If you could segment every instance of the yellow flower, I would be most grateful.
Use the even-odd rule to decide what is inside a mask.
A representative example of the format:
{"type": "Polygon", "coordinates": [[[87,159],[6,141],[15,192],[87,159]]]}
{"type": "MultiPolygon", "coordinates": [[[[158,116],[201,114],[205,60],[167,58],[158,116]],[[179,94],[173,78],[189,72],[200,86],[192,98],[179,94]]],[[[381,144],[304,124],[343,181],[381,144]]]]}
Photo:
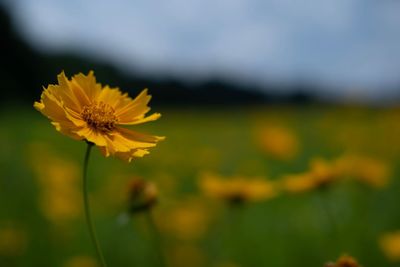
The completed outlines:
{"type": "Polygon", "coordinates": [[[287,175],[283,177],[280,181],[280,184],[283,190],[284,190],[291,193],[300,193],[309,191],[313,190],[316,186],[315,180],[311,175],[307,173],[302,173],[304,174],[297,174],[287,175]]]}
{"type": "Polygon", "coordinates": [[[385,234],[380,238],[379,243],[382,250],[387,258],[392,261],[396,262],[400,262],[400,230],[395,232],[385,234]]]}
{"type": "Polygon", "coordinates": [[[323,187],[328,185],[342,177],[341,176],[341,174],[337,167],[335,163],[331,163],[323,159],[319,158],[316,158],[310,161],[310,170],[309,172],[315,181],[316,187],[323,187]]]}
{"type": "Polygon", "coordinates": [[[200,182],[200,186],[207,196],[223,199],[231,203],[238,203],[252,201],[259,201],[274,197],[277,195],[277,192],[274,184],[271,182],[264,179],[247,179],[243,177],[234,177],[230,179],[224,179],[216,175],[212,174],[204,174],[201,178],[200,182]]]}
{"type": "Polygon", "coordinates": [[[189,241],[200,240],[206,234],[212,218],[212,210],[200,199],[189,197],[177,203],[173,204],[172,208],[158,214],[154,213],[156,219],[157,225],[159,225],[161,231],[178,239],[184,241],[189,241]]]}
{"type": "Polygon", "coordinates": [[[311,160],[309,171],[303,173],[297,174],[287,175],[282,178],[280,183],[282,188],[288,192],[293,193],[299,193],[309,191],[316,189],[320,189],[325,188],[340,178],[341,178],[341,174],[335,164],[329,162],[319,158],[318,158],[311,160]]]}
{"type": "Polygon", "coordinates": [[[207,258],[204,252],[199,245],[195,244],[186,243],[180,243],[175,245],[169,245],[167,249],[168,249],[167,258],[170,266],[181,267],[185,267],[189,266],[194,267],[201,267],[205,265],[207,258]]]}
{"type": "Polygon", "coordinates": [[[327,267],[362,267],[357,261],[357,260],[350,256],[346,255],[342,255],[336,262],[337,263],[328,263],[324,266],[327,267]]]}
{"type": "Polygon", "coordinates": [[[275,126],[271,126],[271,127],[259,129],[256,136],[259,146],[264,152],[277,159],[284,160],[290,160],[296,157],[299,151],[299,142],[297,137],[295,133],[288,128],[275,126]]]}
{"type": "Polygon", "coordinates": [[[337,159],[337,165],[345,175],[369,186],[376,188],[383,188],[389,183],[391,170],[389,166],[383,161],[373,158],[365,156],[351,155],[345,155],[337,159]]]}
{"type": "Polygon", "coordinates": [[[104,156],[114,155],[125,160],[130,161],[135,157],[141,157],[149,153],[148,148],[155,146],[158,141],[164,139],[164,137],[155,136],[139,133],[120,126],[121,125],[134,125],[156,120],[161,116],[158,112],[146,117],[144,116],[150,109],[147,105],[151,98],[147,93],[147,89],[143,90],[135,99],[130,98],[126,93],[124,94],[117,88],[111,88],[97,83],[92,70],[87,76],[80,73],[74,76],[69,80],[62,71],[58,76],[58,85],[49,85],[42,93],[40,102],[35,102],[34,107],[44,115],[50,119],[57,130],[62,133],[77,140],[85,140],[94,144],[99,147],[104,156]]]}
{"type": "Polygon", "coordinates": [[[15,222],[5,222],[0,225],[0,256],[10,256],[14,257],[17,256],[21,256],[25,251],[28,243],[27,236],[26,232],[20,227],[16,226],[15,222]]]}
{"type": "Polygon", "coordinates": [[[45,145],[38,143],[32,143],[29,148],[30,159],[39,187],[39,195],[40,207],[46,218],[55,224],[61,225],[71,221],[79,216],[81,209],[80,202],[81,200],[78,181],[79,175],[79,170],[73,161],[63,159],[51,151],[51,149],[45,145]],[[41,151],[41,158],[37,157],[37,151],[41,151]]]}

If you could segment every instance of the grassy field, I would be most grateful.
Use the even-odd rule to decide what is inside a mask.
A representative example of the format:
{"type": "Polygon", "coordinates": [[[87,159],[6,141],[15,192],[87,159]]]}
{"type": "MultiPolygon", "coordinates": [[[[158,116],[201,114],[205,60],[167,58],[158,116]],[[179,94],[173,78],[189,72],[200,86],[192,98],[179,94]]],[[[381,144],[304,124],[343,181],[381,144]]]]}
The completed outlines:
{"type": "MultiPolygon", "coordinates": [[[[163,117],[159,120],[137,128],[141,131],[168,137],[144,157],[127,164],[115,158],[105,158],[95,149],[89,165],[89,183],[92,211],[100,241],[109,266],[163,266],[158,256],[160,251],[165,261],[164,266],[177,267],[213,266],[218,267],[262,267],[322,266],[344,254],[352,255],[365,267],[399,266],[400,258],[395,252],[389,253],[382,249],[383,236],[400,230],[400,184],[398,179],[400,150],[400,110],[352,107],[290,106],[269,107],[182,109],[160,108],[163,117]],[[231,205],[225,199],[208,197],[199,186],[205,173],[223,177],[227,180],[240,176],[250,180],[254,178],[271,181],[276,191],[273,197],[231,205]],[[316,159],[328,166],[347,165],[352,169],[353,177],[338,175],[328,183],[305,190],[291,191],[280,183],[289,175],[302,174],[309,170],[316,159]],[[129,216],[127,199],[129,182],[136,177],[155,182],[159,192],[159,201],[151,212],[129,216]],[[151,226],[149,219],[155,222],[156,232],[151,226]]],[[[28,106],[3,108],[0,129],[0,266],[5,267],[92,267],[96,266],[95,255],[84,219],[81,196],[81,170],[86,143],[73,140],[56,132],[48,120],[32,108],[28,106]]]]}

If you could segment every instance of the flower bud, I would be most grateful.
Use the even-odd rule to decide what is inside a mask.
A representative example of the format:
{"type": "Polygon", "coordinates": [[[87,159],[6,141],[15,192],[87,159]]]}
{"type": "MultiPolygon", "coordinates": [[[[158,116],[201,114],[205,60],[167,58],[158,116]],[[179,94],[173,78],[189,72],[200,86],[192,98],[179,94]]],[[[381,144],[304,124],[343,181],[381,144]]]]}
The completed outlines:
{"type": "Polygon", "coordinates": [[[158,196],[158,191],[156,186],[153,182],[149,182],[142,179],[134,179],[129,183],[128,190],[128,195],[129,213],[133,214],[151,209],[157,202],[158,196]]]}

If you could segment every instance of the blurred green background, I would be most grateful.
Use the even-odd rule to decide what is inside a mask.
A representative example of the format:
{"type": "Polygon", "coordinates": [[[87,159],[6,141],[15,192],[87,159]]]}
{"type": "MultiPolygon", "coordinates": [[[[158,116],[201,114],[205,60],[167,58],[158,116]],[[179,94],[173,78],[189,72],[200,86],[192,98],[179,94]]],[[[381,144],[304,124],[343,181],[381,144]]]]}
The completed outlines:
{"type": "MultiPolygon", "coordinates": [[[[398,162],[399,154],[399,128],[397,123],[400,111],[395,109],[373,109],[354,107],[323,107],[319,106],[295,107],[272,106],[267,108],[187,109],[160,109],[164,116],[159,121],[140,127],[142,131],[166,135],[167,139],[151,151],[150,155],[128,164],[112,158],[105,158],[96,150],[90,162],[89,177],[93,213],[106,258],[111,266],[157,266],[155,244],[144,216],[140,214],[130,217],[126,213],[128,206],[127,197],[129,180],[139,177],[156,182],[160,193],[159,203],[152,211],[162,235],[162,248],[167,257],[168,266],[224,266],[229,263],[233,266],[320,266],[344,253],[354,256],[366,266],[397,266],[390,263],[380,247],[380,239],[384,233],[397,231],[400,220],[397,204],[399,200],[398,162]],[[349,180],[335,182],[322,191],[317,189],[295,194],[280,192],[272,199],[236,207],[221,205],[220,200],[206,198],[197,185],[203,172],[213,172],[225,176],[259,177],[276,181],[288,174],[302,173],[307,170],[310,159],[320,157],[329,161],[341,157],[344,152],[374,158],[390,169],[389,182],[378,188],[366,183],[349,180]],[[282,159],[274,152],[264,149],[257,138],[257,132],[266,127],[279,127],[288,131],[298,144],[297,152],[289,159],[282,159]]],[[[93,266],[81,259],[95,256],[84,222],[81,199],[81,168],[85,144],[58,134],[44,117],[29,107],[20,107],[12,112],[4,110],[1,115],[1,181],[0,254],[1,266],[93,266]]]]}

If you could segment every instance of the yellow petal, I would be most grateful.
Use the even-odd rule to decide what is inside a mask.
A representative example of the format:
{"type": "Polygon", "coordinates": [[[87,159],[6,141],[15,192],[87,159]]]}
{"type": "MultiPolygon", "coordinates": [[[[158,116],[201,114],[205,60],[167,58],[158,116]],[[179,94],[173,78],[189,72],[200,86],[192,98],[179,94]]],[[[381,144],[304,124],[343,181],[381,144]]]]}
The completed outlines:
{"type": "Polygon", "coordinates": [[[83,127],[75,132],[75,133],[88,141],[92,142],[93,143],[98,146],[107,146],[106,136],[103,134],[95,131],[88,127],[83,127]]]}
{"type": "Polygon", "coordinates": [[[82,74],[75,75],[71,80],[68,80],[64,72],[63,72],[58,75],[58,79],[59,85],[62,89],[60,93],[64,93],[78,105],[79,109],[87,105],[90,105],[93,99],[90,96],[90,94],[96,94],[96,87],[89,89],[86,85],[92,86],[93,81],[95,84],[94,76],[90,77],[84,75],[82,74]],[[76,79],[78,76],[78,80],[76,79]]]}
{"type": "Polygon", "coordinates": [[[39,102],[34,102],[34,108],[39,111],[43,110],[44,108],[45,107],[43,103],[39,102]]]}
{"type": "Polygon", "coordinates": [[[123,125],[134,125],[143,123],[151,121],[154,121],[161,117],[161,114],[159,113],[155,113],[151,115],[146,117],[134,119],[130,121],[123,121],[119,120],[118,123],[118,124],[123,125]]]}
{"type": "Polygon", "coordinates": [[[73,76],[72,80],[75,80],[77,84],[81,87],[89,99],[94,99],[100,94],[101,90],[101,85],[97,83],[96,84],[96,79],[93,72],[91,70],[87,76],[81,73],[78,74],[73,76]]]}
{"type": "Polygon", "coordinates": [[[61,72],[57,77],[59,85],[50,85],[48,86],[48,90],[52,92],[59,100],[63,102],[65,106],[67,106],[77,112],[81,112],[80,111],[82,107],[81,103],[79,102],[77,98],[72,91],[69,85],[70,82],[68,80],[64,72],[61,72]]]}
{"type": "Polygon", "coordinates": [[[103,155],[103,156],[108,157],[111,155],[107,149],[105,148],[107,147],[102,147],[98,146],[99,149],[103,155]]]}
{"type": "Polygon", "coordinates": [[[135,99],[130,101],[126,104],[117,106],[115,111],[118,118],[120,122],[130,122],[138,118],[141,118],[151,109],[147,106],[152,96],[147,94],[147,89],[144,89],[135,99]]]}
{"type": "Polygon", "coordinates": [[[61,123],[57,122],[53,122],[51,123],[54,127],[55,125],[56,130],[62,133],[63,134],[68,136],[76,140],[82,140],[85,139],[81,136],[77,135],[74,131],[76,130],[76,126],[73,123],[69,122],[65,122],[61,123]]]}
{"type": "Polygon", "coordinates": [[[157,142],[165,139],[165,137],[155,136],[142,133],[139,133],[125,128],[117,127],[116,131],[120,134],[115,136],[122,137],[124,141],[132,145],[132,148],[141,148],[154,147],[157,142]]]}
{"type": "Polygon", "coordinates": [[[82,118],[80,114],[67,107],[64,107],[66,117],[73,123],[77,126],[80,127],[85,127],[87,124],[82,118]]]}
{"type": "Polygon", "coordinates": [[[59,131],[76,139],[77,137],[73,132],[76,128],[76,127],[67,116],[64,108],[63,107],[61,102],[52,94],[51,95],[51,90],[45,90],[42,94],[41,98],[41,102],[35,102],[34,105],[35,108],[54,122],[53,124],[56,128],[59,131]]]}
{"type": "Polygon", "coordinates": [[[126,93],[124,94],[117,88],[110,88],[109,86],[105,86],[101,91],[96,100],[98,102],[103,102],[109,105],[115,109],[116,109],[117,106],[125,103],[129,103],[131,100],[126,93]]]}
{"type": "Polygon", "coordinates": [[[134,150],[126,152],[118,152],[114,155],[117,157],[127,162],[131,162],[135,157],[142,157],[145,155],[149,154],[149,152],[147,150],[143,149],[136,149],[138,150],[134,150]]]}
{"type": "Polygon", "coordinates": [[[157,142],[163,139],[163,137],[153,136],[139,133],[129,130],[122,128],[118,128],[116,131],[108,134],[100,134],[97,138],[101,137],[105,142],[95,142],[99,140],[97,140],[87,132],[83,130],[78,133],[88,137],[88,140],[93,142],[97,145],[102,147],[101,149],[102,153],[106,156],[119,154],[123,157],[141,157],[148,153],[146,149],[155,146],[157,142]]]}
{"type": "Polygon", "coordinates": [[[117,152],[127,152],[135,148],[131,143],[125,142],[125,141],[121,136],[120,134],[114,133],[112,134],[114,135],[106,136],[105,135],[106,142],[107,140],[107,145],[106,147],[109,152],[109,153],[114,154],[117,152]]]}
{"type": "Polygon", "coordinates": [[[69,87],[71,91],[72,91],[80,105],[80,107],[83,107],[91,104],[92,100],[90,99],[89,98],[84,89],[74,80],[73,80],[69,82],[69,87]]]}
{"type": "Polygon", "coordinates": [[[62,107],[62,103],[58,100],[47,90],[45,90],[42,94],[40,102],[36,102],[34,103],[34,107],[44,115],[50,119],[52,120],[59,121],[65,120],[66,118],[64,109],[62,107]]]}
{"type": "Polygon", "coordinates": [[[135,157],[142,157],[145,155],[150,153],[146,150],[148,149],[136,148],[132,148],[130,149],[122,143],[121,144],[120,139],[114,140],[116,139],[112,139],[108,136],[104,136],[107,143],[107,145],[103,147],[99,147],[100,150],[102,154],[106,157],[113,155],[125,161],[129,162],[135,157]]]}

